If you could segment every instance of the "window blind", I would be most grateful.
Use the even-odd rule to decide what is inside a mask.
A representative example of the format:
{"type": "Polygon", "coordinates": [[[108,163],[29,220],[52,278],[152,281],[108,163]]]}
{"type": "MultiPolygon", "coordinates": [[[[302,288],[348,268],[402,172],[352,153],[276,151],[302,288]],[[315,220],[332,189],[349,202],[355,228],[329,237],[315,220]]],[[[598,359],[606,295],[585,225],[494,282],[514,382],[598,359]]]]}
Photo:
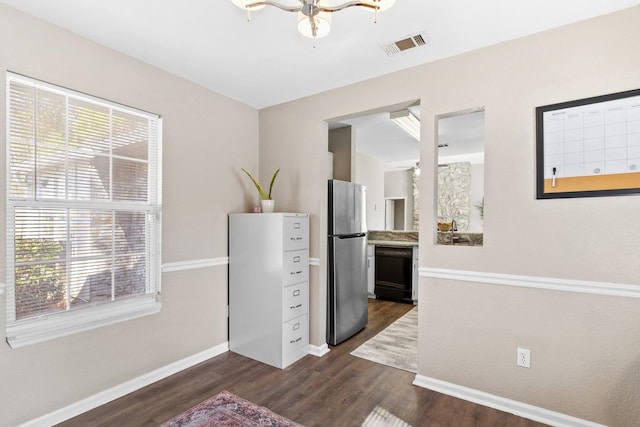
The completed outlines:
{"type": "Polygon", "coordinates": [[[7,77],[8,169],[7,218],[7,335],[10,343],[19,343],[21,335],[35,341],[74,332],[68,319],[81,309],[84,325],[92,309],[110,322],[137,316],[136,305],[146,312],[156,303],[155,297],[159,289],[160,177],[160,118],[155,115],[8,72],[7,77]],[[69,330],[62,331],[50,326],[57,322],[69,330]],[[115,309],[117,303],[126,303],[127,310],[115,309]],[[46,333],[44,337],[34,331],[38,328],[46,333]]]}

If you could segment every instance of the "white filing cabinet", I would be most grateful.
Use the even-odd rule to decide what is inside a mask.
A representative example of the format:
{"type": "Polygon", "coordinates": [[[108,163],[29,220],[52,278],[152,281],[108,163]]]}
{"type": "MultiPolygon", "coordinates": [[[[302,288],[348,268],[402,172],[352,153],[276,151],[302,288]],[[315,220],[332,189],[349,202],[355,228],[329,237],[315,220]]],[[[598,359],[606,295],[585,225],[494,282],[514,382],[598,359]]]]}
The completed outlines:
{"type": "Polygon", "coordinates": [[[309,256],[309,226],[307,214],[278,213],[229,214],[229,345],[231,351],[279,368],[284,368],[308,354],[309,350],[308,308],[309,256]]]}

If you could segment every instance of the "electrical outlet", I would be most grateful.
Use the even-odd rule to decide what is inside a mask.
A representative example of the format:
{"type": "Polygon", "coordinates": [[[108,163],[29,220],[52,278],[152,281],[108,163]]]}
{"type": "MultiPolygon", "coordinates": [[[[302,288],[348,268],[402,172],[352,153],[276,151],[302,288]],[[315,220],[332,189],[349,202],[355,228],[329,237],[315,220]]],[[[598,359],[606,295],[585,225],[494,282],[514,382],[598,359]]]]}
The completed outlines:
{"type": "Polygon", "coordinates": [[[530,368],[530,351],[529,349],[519,348],[518,346],[517,351],[517,360],[516,362],[518,366],[524,367],[526,368],[530,368]]]}

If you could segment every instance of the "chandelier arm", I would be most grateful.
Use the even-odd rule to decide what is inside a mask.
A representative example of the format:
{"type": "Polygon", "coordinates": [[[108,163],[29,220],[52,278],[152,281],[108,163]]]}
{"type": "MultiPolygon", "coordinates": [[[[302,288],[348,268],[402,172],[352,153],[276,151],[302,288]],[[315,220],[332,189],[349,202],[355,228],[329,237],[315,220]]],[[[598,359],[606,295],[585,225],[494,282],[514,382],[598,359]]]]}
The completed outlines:
{"type": "Polygon", "coordinates": [[[372,5],[372,4],[360,1],[351,1],[340,5],[332,6],[324,6],[318,5],[318,9],[323,12],[336,12],[352,7],[360,6],[371,10],[376,11],[380,9],[380,6],[372,5]]]}
{"type": "Polygon", "coordinates": [[[290,6],[286,6],[274,1],[270,0],[259,0],[245,5],[245,8],[250,9],[254,7],[267,5],[270,6],[274,6],[282,10],[290,12],[299,12],[302,10],[302,6],[294,7],[290,6]]]}
{"type": "MultiPolygon", "coordinates": [[[[316,5],[321,12],[337,12],[352,7],[360,6],[374,11],[379,10],[380,7],[363,1],[351,1],[340,5],[332,6],[326,6],[316,5]]],[[[249,9],[259,6],[273,6],[285,11],[292,12],[300,12],[302,9],[302,5],[297,7],[287,6],[271,0],[258,0],[244,6],[249,9]]]]}

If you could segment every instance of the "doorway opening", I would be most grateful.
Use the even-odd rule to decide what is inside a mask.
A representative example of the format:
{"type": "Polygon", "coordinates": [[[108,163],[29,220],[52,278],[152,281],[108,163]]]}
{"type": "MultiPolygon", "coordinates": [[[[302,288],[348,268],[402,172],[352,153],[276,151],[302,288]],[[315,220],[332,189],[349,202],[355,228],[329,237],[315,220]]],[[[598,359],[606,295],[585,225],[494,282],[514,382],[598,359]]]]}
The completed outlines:
{"type": "Polygon", "coordinates": [[[405,230],[406,206],[406,198],[385,198],[385,231],[401,231],[405,230]]]}

